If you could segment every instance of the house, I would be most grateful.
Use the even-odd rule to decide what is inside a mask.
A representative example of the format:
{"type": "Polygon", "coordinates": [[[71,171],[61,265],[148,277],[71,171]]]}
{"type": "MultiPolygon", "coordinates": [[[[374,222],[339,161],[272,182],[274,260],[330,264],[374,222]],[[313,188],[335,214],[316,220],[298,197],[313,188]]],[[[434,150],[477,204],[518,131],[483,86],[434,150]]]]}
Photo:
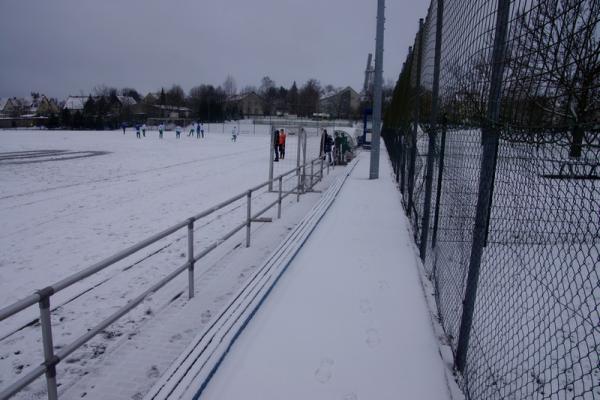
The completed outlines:
{"type": "Polygon", "coordinates": [[[239,95],[233,96],[227,100],[226,109],[229,114],[241,116],[260,115],[264,115],[265,107],[264,100],[254,92],[249,92],[239,95]]]}
{"type": "Polygon", "coordinates": [[[164,118],[172,120],[183,119],[190,118],[191,113],[191,109],[186,107],[182,107],[163,105],[154,105],[153,107],[157,112],[160,118],[164,118]]]}
{"type": "Polygon", "coordinates": [[[0,111],[4,116],[9,117],[19,117],[26,114],[30,114],[31,102],[22,98],[12,97],[6,99],[3,102],[2,107],[0,111]]]}
{"type": "Polygon", "coordinates": [[[7,103],[8,99],[9,98],[0,98],[0,116],[6,116],[4,109],[7,103]]]}
{"type": "Polygon", "coordinates": [[[358,111],[360,104],[360,95],[349,86],[332,94],[329,94],[323,97],[319,101],[319,112],[328,114],[335,118],[350,118],[358,111]]]}
{"type": "Polygon", "coordinates": [[[45,95],[41,95],[40,97],[33,101],[32,100],[32,105],[30,110],[32,114],[39,116],[49,116],[53,114],[57,114],[61,111],[58,105],[53,99],[48,99],[45,95]]]}
{"type": "Polygon", "coordinates": [[[85,104],[89,97],[90,96],[69,96],[66,100],[64,106],[62,108],[67,110],[72,114],[76,113],[77,111],[82,112],[85,104]]]}

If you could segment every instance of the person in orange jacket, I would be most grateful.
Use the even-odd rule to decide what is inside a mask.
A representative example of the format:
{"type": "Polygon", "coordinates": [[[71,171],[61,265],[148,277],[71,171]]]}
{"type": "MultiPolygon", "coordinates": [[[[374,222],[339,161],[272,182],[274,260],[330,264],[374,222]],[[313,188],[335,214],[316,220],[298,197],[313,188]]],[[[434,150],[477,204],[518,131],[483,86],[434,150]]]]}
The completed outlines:
{"type": "Polygon", "coordinates": [[[280,159],[284,159],[285,157],[285,152],[286,134],[283,128],[280,131],[278,141],[279,139],[279,149],[280,159]]]}

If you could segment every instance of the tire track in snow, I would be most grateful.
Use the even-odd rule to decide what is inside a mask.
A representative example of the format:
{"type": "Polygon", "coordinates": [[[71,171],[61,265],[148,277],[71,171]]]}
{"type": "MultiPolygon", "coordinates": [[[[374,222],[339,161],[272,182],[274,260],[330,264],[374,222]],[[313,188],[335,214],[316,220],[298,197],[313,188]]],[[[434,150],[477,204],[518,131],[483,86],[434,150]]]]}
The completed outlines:
{"type": "MultiPolygon", "coordinates": [[[[237,156],[259,150],[263,150],[265,146],[261,146],[242,151],[209,157],[177,163],[167,165],[128,173],[114,176],[109,178],[105,178],[71,184],[63,185],[26,192],[8,195],[4,196],[0,196],[0,200],[2,200],[30,195],[40,193],[44,193],[56,190],[86,185],[91,184],[108,182],[120,179],[164,170],[195,163],[199,163],[237,156]]],[[[8,207],[0,208],[2,210],[14,208],[26,205],[35,204],[39,202],[48,200],[53,198],[46,198],[28,203],[23,203],[8,207]]],[[[53,197],[58,198],[63,197],[61,196],[53,197]]]]}

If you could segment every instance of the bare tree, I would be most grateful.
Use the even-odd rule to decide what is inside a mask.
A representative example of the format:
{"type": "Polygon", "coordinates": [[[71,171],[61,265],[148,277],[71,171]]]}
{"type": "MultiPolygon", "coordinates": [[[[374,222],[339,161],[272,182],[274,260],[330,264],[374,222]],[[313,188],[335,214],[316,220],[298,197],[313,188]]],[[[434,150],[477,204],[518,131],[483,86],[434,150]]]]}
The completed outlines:
{"type": "Polygon", "coordinates": [[[577,158],[581,157],[585,132],[598,117],[598,104],[600,100],[600,39],[599,34],[600,2],[596,0],[589,1],[575,0],[547,0],[539,2],[538,7],[527,12],[518,11],[517,24],[510,53],[509,67],[510,95],[517,99],[526,99],[545,112],[552,125],[567,126],[571,133],[570,157],[577,158]]]}
{"type": "Polygon", "coordinates": [[[235,96],[237,93],[237,87],[235,79],[230,75],[228,75],[225,80],[223,84],[223,89],[225,93],[228,98],[231,97],[235,96]]]}

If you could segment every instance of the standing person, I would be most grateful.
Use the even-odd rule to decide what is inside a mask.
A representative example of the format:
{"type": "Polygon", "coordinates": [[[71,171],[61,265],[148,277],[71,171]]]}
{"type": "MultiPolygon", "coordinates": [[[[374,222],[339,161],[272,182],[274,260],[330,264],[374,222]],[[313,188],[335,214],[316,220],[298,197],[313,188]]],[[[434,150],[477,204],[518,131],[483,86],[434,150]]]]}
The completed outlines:
{"type": "Polygon", "coordinates": [[[176,134],[176,138],[179,139],[180,137],[181,132],[182,130],[181,126],[177,125],[176,124],[175,130],[176,134]]]}
{"type": "Polygon", "coordinates": [[[196,138],[200,138],[201,134],[201,125],[199,121],[196,121],[196,138]]]}
{"type": "Polygon", "coordinates": [[[323,138],[323,158],[324,160],[326,156],[330,165],[333,165],[332,154],[331,155],[333,141],[331,137],[331,136],[328,135],[326,130],[324,128],[323,133],[324,137],[323,138]]]}
{"type": "Polygon", "coordinates": [[[159,130],[159,139],[163,139],[163,133],[165,128],[164,123],[160,123],[158,128],[159,130]]]}
{"type": "Polygon", "coordinates": [[[204,138],[204,126],[202,122],[200,124],[200,129],[201,137],[204,138]]]}
{"type": "Polygon", "coordinates": [[[232,141],[235,142],[237,141],[237,137],[238,133],[237,130],[237,126],[234,126],[232,130],[232,141]]]}
{"type": "Polygon", "coordinates": [[[335,160],[335,165],[337,165],[341,164],[341,151],[342,141],[340,137],[338,132],[334,132],[334,136],[335,160]]]}
{"type": "Polygon", "coordinates": [[[279,146],[279,151],[280,155],[279,157],[282,161],[285,157],[285,153],[286,135],[284,129],[281,129],[280,131],[279,138],[279,142],[278,140],[279,146]]]}
{"type": "Polygon", "coordinates": [[[190,129],[188,133],[188,137],[192,136],[193,138],[195,131],[194,123],[193,122],[190,126],[190,129]]]}
{"type": "Polygon", "coordinates": [[[139,140],[141,137],[141,136],[140,132],[141,128],[139,124],[136,124],[135,126],[136,132],[136,136],[139,140]]]}
{"type": "Polygon", "coordinates": [[[320,146],[319,157],[325,160],[325,147],[327,135],[327,133],[326,129],[322,129],[322,134],[320,140],[320,146]]]}
{"type": "Polygon", "coordinates": [[[121,125],[122,131],[123,129],[123,134],[125,134],[126,128],[127,126],[125,122],[124,121],[121,125]]]}
{"type": "Polygon", "coordinates": [[[274,161],[277,162],[279,161],[279,138],[280,132],[279,130],[275,130],[273,136],[273,142],[275,157],[274,161]]]}
{"type": "Polygon", "coordinates": [[[146,137],[146,124],[143,124],[141,128],[142,129],[142,133],[143,137],[146,137]]]}

